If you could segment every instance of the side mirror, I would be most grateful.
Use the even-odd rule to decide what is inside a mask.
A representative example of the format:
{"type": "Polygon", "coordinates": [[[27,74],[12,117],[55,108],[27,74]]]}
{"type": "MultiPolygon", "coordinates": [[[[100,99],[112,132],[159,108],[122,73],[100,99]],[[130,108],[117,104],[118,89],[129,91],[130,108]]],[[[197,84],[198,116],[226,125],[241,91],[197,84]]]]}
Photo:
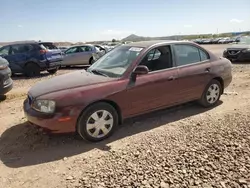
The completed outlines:
{"type": "Polygon", "coordinates": [[[140,66],[137,66],[135,70],[133,72],[134,74],[139,75],[148,74],[149,70],[147,66],[142,65],[138,65],[140,66]]]}

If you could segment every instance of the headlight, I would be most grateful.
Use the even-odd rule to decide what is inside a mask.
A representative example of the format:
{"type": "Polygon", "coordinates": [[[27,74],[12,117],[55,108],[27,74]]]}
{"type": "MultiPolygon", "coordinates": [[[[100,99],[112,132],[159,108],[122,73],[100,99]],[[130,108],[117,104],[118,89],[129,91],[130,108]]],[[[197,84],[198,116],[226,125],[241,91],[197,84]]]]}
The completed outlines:
{"type": "Polygon", "coordinates": [[[56,105],[55,101],[49,100],[43,100],[37,99],[39,100],[35,100],[32,105],[32,108],[38,111],[45,113],[53,113],[55,111],[55,107],[56,105]]]}
{"type": "Polygon", "coordinates": [[[241,52],[250,52],[250,48],[246,49],[241,52]]]}
{"type": "Polygon", "coordinates": [[[0,70],[1,70],[5,69],[9,66],[5,64],[6,65],[0,65],[0,70]]]}

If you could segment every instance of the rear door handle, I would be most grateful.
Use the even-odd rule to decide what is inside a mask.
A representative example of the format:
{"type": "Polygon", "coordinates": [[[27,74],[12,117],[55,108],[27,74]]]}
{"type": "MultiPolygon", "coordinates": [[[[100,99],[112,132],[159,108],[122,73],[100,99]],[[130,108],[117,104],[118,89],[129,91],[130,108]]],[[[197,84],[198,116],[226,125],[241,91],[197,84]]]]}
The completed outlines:
{"type": "Polygon", "coordinates": [[[206,72],[210,72],[210,68],[206,68],[205,71],[206,72]]]}
{"type": "Polygon", "coordinates": [[[170,76],[169,78],[168,76],[168,81],[172,81],[176,79],[174,76],[170,76]]]}

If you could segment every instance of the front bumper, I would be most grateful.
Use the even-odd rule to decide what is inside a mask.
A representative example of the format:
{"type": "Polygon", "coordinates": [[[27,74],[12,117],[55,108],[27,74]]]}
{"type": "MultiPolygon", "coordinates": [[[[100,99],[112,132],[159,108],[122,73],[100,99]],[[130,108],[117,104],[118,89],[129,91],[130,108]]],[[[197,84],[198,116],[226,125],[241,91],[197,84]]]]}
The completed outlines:
{"type": "Polygon", "coordinates": [[[231,53],[228,51],[224,51],[223,53],[223,57],[229,59],[231,61],[250,61],[250,52],[246,52],[238,51],[235,53],[231,53]]]}
{"type": "Polygon", "coordinates": [[[8,79],[10,80],[8,84],[1,87],[0,88],[0,95],[3,95],[9,92],[13,87],[13,82],[11,78],[8,79]]]}
{"type": "Polygon", "coordinates": [[[7,69],[1,70],[0,73],[0,95],[3,95],[10,91],[13,87],[13,81],[10,76],[11,76],[11,71],[8,67],[7,69]]]}
{"type": "Polygon", "coordinates": [[[45,114],[37,111],[31,108],[30,103],[28,99],[26,99],[23,104],[23,107],[24,113],[28,121],[42,128],[46,131],[52,133],[68,133],[75,132],[76,128],[75,130],[77,120],[77,116],[72,115],[70,114],[71,110],[66,108],[61,110],[61,112],[57,112],[54,114],[45,114]]]}

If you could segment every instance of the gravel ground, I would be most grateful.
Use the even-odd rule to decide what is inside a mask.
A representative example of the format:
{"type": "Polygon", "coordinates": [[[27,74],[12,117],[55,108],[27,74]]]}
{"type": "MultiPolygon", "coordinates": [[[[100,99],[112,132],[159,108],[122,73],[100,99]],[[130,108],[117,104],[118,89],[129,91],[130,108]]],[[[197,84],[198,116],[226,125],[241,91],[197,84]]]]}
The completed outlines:
{"type": "MultiPolygon", "coordinates": [[[[117,131],[112,137],[99,143],[90,143],[77,139],[72,135],[45,135],[37,128],[27,123],[22,111],[22,103],[29,88],[38,81],[47,79],[52,76],[44,74],[41,78],[31,79],[25,79],[20,76],[14,77],[15,88],[8,94],[6,99],[0,103],[0,125],[0,187],[54,188],[65,187],[71,188],[76,187],[91,187],[95,188],[114,187],[201,187],[205,188],[216,187],[220,188],[235,187],[250,188],[250,117],[250,64],[234,64],[233,69],[233,82],[222,97],[219,105],[212,109],[204,109],[193,103],[153,113],[128,120],[117,131]]],[[[207,48],[220,55],[224,46],[214,46],[208,45],[207,48]]],[[[59,70],[58,75],[73,71],[69,69],[59,70]]]]}

